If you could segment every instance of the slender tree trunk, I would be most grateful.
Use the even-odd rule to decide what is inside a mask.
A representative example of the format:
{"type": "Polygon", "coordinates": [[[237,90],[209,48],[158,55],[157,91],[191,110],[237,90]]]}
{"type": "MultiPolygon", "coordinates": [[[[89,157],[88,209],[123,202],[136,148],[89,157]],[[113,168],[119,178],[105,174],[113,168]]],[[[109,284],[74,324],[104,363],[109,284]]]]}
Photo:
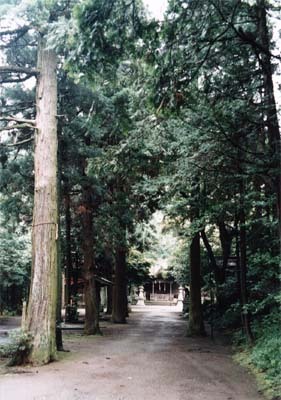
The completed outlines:
{"type": "Polygon", "coordinates": [[[246,250],[247,252],[246,239],[246,229],[245,222],[246,224],[244,205],[244,186],[242,182],[240,185],[240,210],[239,214],[240,226],[240,277],[241,291],[242,321],[246,336],[249,342],[252,343],[253,339],[250,323],[250,315],[246,307],[248,302],[247,287],[247,257],[246,250]]]}
{"type": "Polygon", "coordinates": [[[72,259],[71,248],[71,221],[70,200],[69,189],[66,185],[64,197],[65,211],[65,238],[66,242],[65,245],[66,263],[65,276],[66,280],[65,293],[65,299],[63,299],[65,305],[70,305],[70,300],[72,293],[72,284],[71,286],[73,275],[72,259]]]}
{"type": "MultiPolygon", "coordinates": [[[[62,304],[64,300],[62,297],[62,286],[64,283],[62,277],[62,267],[63,263],[62,263],[61,240],[61,229],[60,218],[58,218],[58,242],[57,246],[58,248],[57,252],[58,274],[58,278],[57,282],[58,288],[58,295],[56,315],[56,345],[58,351],[63,351],[63,342],[61,326],[62,318],[62,304]]],[[[57,178],[58,184],[57,186],[58,190],[58,206],[59,214],[60,216],[61,198],[61,167],[60,169],[61,163],[61,147],[58,141],[58,180],[57,178]]],[[[61,135],[61,128],[62,127],[58,126],[57,133],[59,138],[61,135]]]]}
{"type": "MultiPolygon", "coordinates": [[[[63,283],[62,278],[62,269],[61,248],[61,244],[59,240],[58,245],[58,283],[57,281],[58,289],[58,299],[57,303],[56,320],[57,325],[56,330],[56,342],[57,350],[59,351],[63,351],[63,344],[62,331],[60,325],[62,321],[62,287],[63,283]]],[[[60,226],[59,229],[59,237],[61,237],[60,232],[60,226]]]]}
{"type": "MultiPolygon", "coordinates": [[[[107,287],[107,307],[106,314],[108,315],[112,315],[113,301],[113,287],[114,286],[110,285],[108,286],[107,287]]],[[[111,257],[110,256],[110,260],[107,265],[107,277],[112,283],[113,277],[113,270],[111,257]]]]}
{"type": "MultiPolygon", "coordinates": [[[[235,218],[236,241],[235,243],[236,259],[237,260],[236,265],[237,283],[236,288],[237,286],[237,297],[239,300],[240,307],[242,310],[242,305],[241,286],[241,278],[240,259],[240,235],[238,223],[239,219],[238,215],[236,215],[235,218]]],[[[243,324],[242,313],[241,312],[241,316],[242,326],[243,324]]]]}
{"type": "Polygon", "coordinates": [[[119,245],[116,250],[115,261],[115,275],[113,291],[113,304],[112,317],[112,321],[116,323],[126,323],[127,309],[127,296],[126,273],[126,247],[119,245]]]}
{"type": "MultiPolygon", "coordinates": [[[[200,336],[205,335],[201,299],[201,267],[200,244],[200,234],[198,231],[193,237],[190,245],[189,256],[190,280],[189,313],[189,317],[187,335],[190,336],[200,336]]],[[[199,217],[200,211],[198,204],[200,204],[200,186],[199,177],[194,177],[192,184],[192,197],[190,205],[190,218],[191,222],[195,221],[199,217]]]]}
{"type": "Polygon", "coordinates": [[[72,294],[74,297],[77,296],[78,292],[78,282],[80,266],[81,263],[80,262],[78,253],[76,248],[76,252],[74,258],[75,262],[74,263],[75,268],[73,270],[73,281],[72,294]]]}
{"type": "Polygon", "coordinates": [[[83,187],[83,203],[81,209],[82,233],[82,244],[83,258],[82,273],[84,281],[85,311],[85,322],[84,331],[86,335],[96,334],[100,334],[99,321],[99,311],[98,304],[97,287],[95,279],[94,243],[93,228],[93,215],[91,199],[91,189],[88,187],[83,187]]]}
{"type": "Polygon", "coordinates": [[[26,361],[35,364],[44,364],[56,359],[56,316],[57,294],[57,253],[58,231],[57,178],[57,123],[56,119],[57,109],[57,91],[56,56],[54,51],[46,48],[46,43],[43,36],[40,40],[38,55],[38,66],[40,70],[38,81],[36,101],[37,111],[37,129],[35,135],[35,152],[34,156],[35,184],[32,239],[32,275],[26,325],[26,329],[33,337],[31,350],[26,361]]]}
{"type": "Polygon", "coordinates": [[[202,310],[201,303],[201,277],[200,266],[201,262],[200,257],[200,236],[199,232],[194,235],[190,247],[190,291],[189,314],[188,333],[187,331],[188,336],[200,336],[205,335],[202,310]]]}
{"type": "Polygon", "coordinates": [[[279,233],[279,239],[281,235],[281,177],[280,173],[281,169],[281,146],[280,135],[276,105],[274,93],[273,77],[273,71],[271,62],[270,47],[270,40],[267,22],[267,18],[266,9],[267,5],[265,0],[257,0],[257,14],[259,40],[264,50],[260,56],[260,62],[263,74],[264,86],[264,98],[266,119],[265,124],[268,129],[268,138],[271,151],[271,155],[275,173],[273,180],[274,189],[276,196],[276,210],[274,213],[278,219],[279,233]]]}

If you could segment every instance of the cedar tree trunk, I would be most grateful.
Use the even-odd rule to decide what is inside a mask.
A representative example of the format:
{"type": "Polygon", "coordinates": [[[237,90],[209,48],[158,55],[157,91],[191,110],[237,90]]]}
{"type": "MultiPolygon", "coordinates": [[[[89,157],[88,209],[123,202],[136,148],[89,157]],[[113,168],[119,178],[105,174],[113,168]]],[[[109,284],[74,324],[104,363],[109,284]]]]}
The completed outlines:
{"type": "Polygon", "coordinates": [[[73,274],[72,256],[71,251],[71,239],[72,241],[71,234],[71,212],[70,205],[71,199],[70,201],[69,187],[66,185],[64,197],[65,213],[65,242],[66,240],[65,247],[66,245],[65,254],[66,252],[65,259],[66,268],[65,271],[65,297],[63,300],[65,306],[69,305],[72,294],[72,286],[71,286],[73,274]]]}
{"type": "Polygon", "coordinates": [[[94,243],[93,228],[93,214],[91,198],[91,187],[83,187],[83,205],[80,207],[82,227],[82,248],[84,260],[82,266],[82,274],[84,281],[85,311],[85,320],[84,333],[88,335],[95,334],[100,334],[99,321],[99,313],[97,289],[97,285],[95,279],[94,243]]]}
{"type": "Polygon", "coordinates": [[[188,336],[200,336],[205,335],[202,310],[201,303],[201,277],[200,266],[201,262],[200,257],[200,235],[198,231],[193,238],[190,247],[190,292],[189,313],[189,317],[188,330],[187,332],[188,336]]]}
{"type": "Polygon", "coordinates": [[[113,290],[113,300],[112,321],[116,323],[126,323],[127,309],[127,296],[126,273],[126,247],[121,245],[116,248],[115,263],[115,276],[113,290]]]}
{"type": "Polygon", "coordinates": [[[35,134],[35,152],[34,156],[35,184],[33,218],[32,241],[32,276],[26,324],[25,328],[33,337],[31,350],[26,361],[35,364],[45,364],[56,359],[56,314],[58,278],[57,263],[58,222],[57,175],[57,95],[56,56],[54,51],[46,48],[46,42],[41,36],[38,52],[38,66],[40,70],[40,75],[38,79],[36,99],[37,115],[36,119],[37,127],[35,134]]]}

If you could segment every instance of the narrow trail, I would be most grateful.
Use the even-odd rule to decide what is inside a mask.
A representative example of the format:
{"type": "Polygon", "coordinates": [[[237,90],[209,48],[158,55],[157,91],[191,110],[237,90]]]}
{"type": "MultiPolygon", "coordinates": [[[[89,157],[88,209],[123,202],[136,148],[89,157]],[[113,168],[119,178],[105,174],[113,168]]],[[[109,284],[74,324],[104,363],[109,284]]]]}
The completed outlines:
{"type": "Polygon", "coordinates": [[[71,349],[71,353],[64,353],[61,360],[40,368],[18,368],[0,376],[0,400],[144,400],[262,400],[250,375],[232,361],[229,347],[215,344],[209,338],[191,339],[184,336],[186,322],[170,307],[153,307],[140,309],[134,308],[127,325],[115,325],[108,323],[102,323],[104,337],[86,337],[78,335],[66,335],[65,347],[71,349]]]}

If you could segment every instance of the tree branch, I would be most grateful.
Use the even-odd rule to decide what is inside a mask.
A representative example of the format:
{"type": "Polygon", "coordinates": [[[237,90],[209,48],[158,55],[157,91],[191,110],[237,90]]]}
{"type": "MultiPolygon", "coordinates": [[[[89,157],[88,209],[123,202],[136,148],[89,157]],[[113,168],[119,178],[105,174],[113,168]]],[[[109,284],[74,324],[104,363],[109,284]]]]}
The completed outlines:
{"type": "Polygon", "coordinates": [[[200,232],[201,237],[205,246],[210,261],[210,265],[215,277],[216,282],[220,282],[220,271],[217,264],[212,248],[209,242],[206,234],[204,229],[203,228],[200,232]]]}
{"type": "Polygon", "coordinates": [[[5,36],[18,35],[22,35],[26,33],[27,33],[30,28],[31,27],[25,26],[15,29],[11,30],[7,29],[9,30],[0,31],[0,37],[5,36]]]}
{"type": "Polygon", "coordinates": [[[22,141],[11,144],[1,144],[2,146],[9,147],[13,147],[21,145],[32,141],[33,139],[34,141],[34,137],[33,136],[27,139],[23,140],[22,141]]]}
{"type": "Polygon", "coordinates": [[[7,126],[0,129],[0,132],[2,132],[10,130],[21,129],[26,128],[35,129],[37,128],[33,125],[28,124],[26,123],[22,123],[24,124],[19,124],[15,125],[7,126]]]}
{"type": "MultiPolygon", "coordinates": [[[[10,83],[17,83],[24,82],[33,77],[35,76],[31,74],[32,75],[27,75],[23,77],[18,76],[13,78],[5,78],[5,77],[1,79],[2,78],[0,78],[0,82],[1,84],[10,83]]],[[[0,77],[1,77],[1,71],[0,73],[0,77]]]]}
{"type": "Polygon", "coordinates": [[[11,73],[26,74],[32,76],[36,76],[40,74],[40,72],[38,69],[22,67],[5,65],[4,66],[0,66],[0,74],[5,73],[11,73]]]}
{"type": "Polygon", "coordinates": [[[0,117],[0,121],[11,121],[19,123],[34,125],[35,127],[36,121],[34,120],[32,120],[20,118],[7,116],[8,117],[0,117]]]}

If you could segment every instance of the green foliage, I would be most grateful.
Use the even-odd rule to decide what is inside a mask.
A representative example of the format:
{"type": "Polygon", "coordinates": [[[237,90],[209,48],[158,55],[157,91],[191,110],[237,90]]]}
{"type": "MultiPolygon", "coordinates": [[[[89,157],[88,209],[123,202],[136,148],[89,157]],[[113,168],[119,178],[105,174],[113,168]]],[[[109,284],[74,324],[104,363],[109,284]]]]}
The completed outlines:
{"type": "Polygon", "coordinates": [[[172,264],[170,268],[170,273],[175,279],[175,281],[184,286],[189,284],[189,242],[183,242],[181,241],[179,246],[175,249],[172,261],[172,264]]]}
{"type": "Polygon", "coordinates": [[[72,22],[66,40],[68,44],[69,51],[67,63],[69,69],[79,77],[83,77],[85,73],[93,82],[96,79],[95,74],[102,74],[108,77],[116,72],[119,63],[127,57],[132,55],[140,45],[137,40],[144,29],[143,25],[145,21],[140,0],[134,0],[128,4],[123,0],[115,0],[110,2],[103,0],[96,0],[95,2],[89,1],[85,1],[78,3],[74,9],[72,22]]]}
{"type": "Polygon", "coordinates": [[[31,245],[29,236],[23,232],[20,228],[16,229],[10,224],[5,225],[0,228],[0,297],[0,310],[3,311],[3,309],[10,310],[17,310],[21,303],[23,298],[26,298],[29,284],[29,278],[31,266],[31,245]]]}
{"type": "Polygon", "coordinates": [[[248,366],[254,372],[257,377],[258,382],[262,389],[267,394],[269,398],[273,399],[278,398],[281,388],[280,380],[281,372],[281,342],[280,329],[281,323],[279,307],[254,325],[254,329],[256,340],[253,346],[246,349],[246,351],[237,354],[236,359],[244,365],[248,366]]]}
{"type": "Polygon", "coordinates": [[[151,265],[149,261],[144,257],[143,253],[134,248],[131,248],[129,254],[127,261],[127,270],[128,284],[131,285],[135,285],[137,286],[142,285],[147,281],[149,280],[149,272],[151,265]]]}

